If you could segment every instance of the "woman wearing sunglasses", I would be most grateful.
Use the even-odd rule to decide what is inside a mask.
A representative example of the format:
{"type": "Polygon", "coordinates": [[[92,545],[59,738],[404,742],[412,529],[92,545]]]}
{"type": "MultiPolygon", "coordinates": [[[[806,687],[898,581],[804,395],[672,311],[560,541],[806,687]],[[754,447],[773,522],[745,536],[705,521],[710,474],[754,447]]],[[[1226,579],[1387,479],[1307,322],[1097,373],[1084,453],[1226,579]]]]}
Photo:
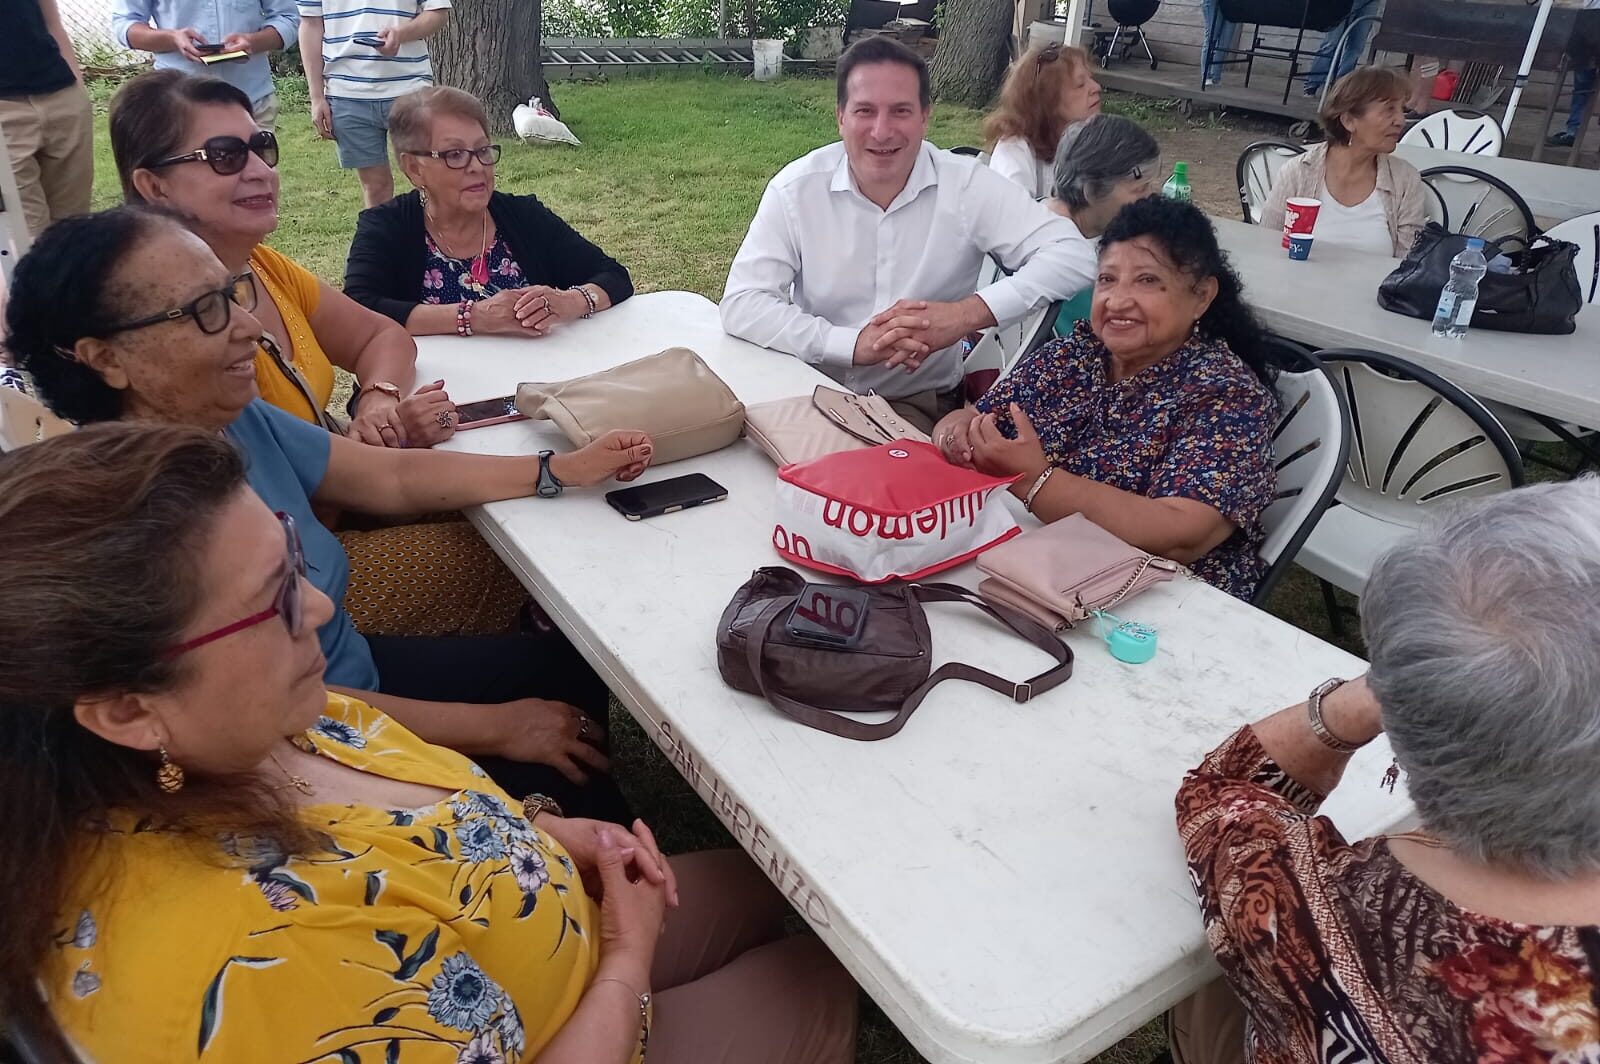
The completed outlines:
{"type": "Polygon", "coordinates": [[[432,86],[398,98],[389,114],[389,132],[414,191],[362,212],[346,267],[345,291],[352,298],[402,324],[412,335],[455,334],[545,335],[558,324],[586,318],[628,298],[634,290],[627,270],[530,195],[514,196],[495,190],[495,167],[501,147],[489,141],[483,109],[475,97],[458,89],[432,86]]]}
{"type": "Polygon", "coordinates": [[[518,803],[458,754],[430,744],[366,703],[326,692],[316,630],[335,610],[314,586],[294,520],[274,513],[246,486],[242,456],[217,434],[168,425],[96,425],[0,458],[0,542],[28,561],[0,584],[0,811],[14,855],[0,872],[0,1017],[38,1046],[29,1059],[126,1062],[308,1060],[630,1064],[648,1047],[650,1064],[757,1061],[767,1064],[844,1064],[854,1056],[855,986],[813,937],[784,937],[785,902],[742,853],[720,850],[664,858],[642,821],[628,829],[565,817],[538,796],[518,803]]]}
{"type": "Polygon", "coordinates": [[[984,136],[990,155],[990,168],[1024,187],[1038,200],[1050,195],[1053,184],[1053,170],[1058,142],[1067,127],[1100,113],[1101,88],[1091,75],[1090,59],[1081,48],[1053,44],[1025,52],[1014,64],[1002,88],[998,107],[984,122],[984,136]]]}
{"type": "Polygon", "coordinates": [[[305,420],[321,423],[335,383],[335,365],[356,376],[358,392],[349,434],[362,442],[384,446],[429,446],[454,432],[454,407],[441,386],[427,385],[413,392],[416,346],[403,332],[319,280],[292,260],[261,242],[278,226],[278,145],[273,133],[256,128],[247,96],[223,81],[168,70],[133,78],[116,93],[110,107],[110,138],[126,202],[164,206],[183,215],[233,274],[254,273],[259,291],[258,318],[276,343],[257,355],[256,375],[263,399],[305,420]]]}
{"type": "MultiPolygon", "coordinates": [[[[17,265],[7,310],[7,346],[53,412],[80,425],[115,420],[157,421],[224,433],[246,452],[251,485],[270,506],[296,519],[313,583],[338,605],[344,601],[350,566],[344,549],[313,511],[318,505],[384,515],[440,511],[506,498],[559,495],[562,489],[639,476],[649,461],[652,444],[642,432],[615,432],[576,452],[513,458],[366,446],[296,418],[258,399],[254,364],[262,325],[250,310],[261,306],[256,280],[226,268],[204,242],[175,219],[147,208],[122,208],[64,220],[47,230],[17,265]]],[[[379,707],[425,738],[478,757],[510,791],[550,793],[565,805],[613,819],[626,818],[626,804],[605,771],[606,686],[558,632],[444,637],[365,636],[341,607],[319,627],[328,681],[379,707]]]]}

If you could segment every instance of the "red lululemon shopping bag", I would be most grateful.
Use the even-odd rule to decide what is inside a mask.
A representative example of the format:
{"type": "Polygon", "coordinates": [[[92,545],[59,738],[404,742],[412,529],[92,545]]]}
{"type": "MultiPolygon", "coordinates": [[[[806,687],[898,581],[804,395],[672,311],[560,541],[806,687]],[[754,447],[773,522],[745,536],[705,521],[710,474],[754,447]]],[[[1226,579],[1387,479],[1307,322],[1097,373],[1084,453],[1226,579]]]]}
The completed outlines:
{"type": "Polygon", "coordinates": [[[1017,478],[991,476],[952,466],[933,445],[903,439],[881,446],[835,453],[779,469],[776,498],[777,519],[772,541],[779,554],[797,564],[872,584],[895,578],[915,580],[962,563],[1016,534],[1020,529],[1001,499],[993,497],[1017,478]]]}

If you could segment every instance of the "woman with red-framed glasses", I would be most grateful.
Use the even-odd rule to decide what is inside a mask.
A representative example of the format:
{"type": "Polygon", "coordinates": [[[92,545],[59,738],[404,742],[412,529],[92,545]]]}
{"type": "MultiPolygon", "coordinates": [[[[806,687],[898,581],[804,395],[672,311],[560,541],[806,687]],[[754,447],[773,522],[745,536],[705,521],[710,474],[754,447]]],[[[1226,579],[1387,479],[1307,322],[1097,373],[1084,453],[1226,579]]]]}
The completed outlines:
{"type": "Polygon", "coordinates": [[[844,1064],[853,1058],[856,987],[813,937],[784,937],[785,901],[743,853],[719,850],[664,858],[643,821],[626,828],[564,815],[545,795],[515,801],[458,753],[431,744],[367,703],[325,690],[318,630],[335,608],[311,581],[293,518],[272,512],[246,484],[244,455],[217,433],[151,422],[92,426],[0,457],[0,540],[17,563],[0,584],[0,815],[9,854],[0,869],[0,1021],[37,1049],[29,1058],[159,1064],[181,1060],[351,1060],[639,1063],[696,1064],[715,1059],[783,1064],[844,1064]]]}
{"type": "MultiPolygon", "coordinates": [[[[248,454],[251,485],[274,508],[294,518],[312,582],[338,605],[344,597],[350,567],[342,545],[313,511],[323,505],[378,515],[443,511],[500,499],[559,495],[563,489],[636,478],[650,461],[652,445],[642,432],[614,432],[575,452],[514,457],[370,447],[295,418],[258,399],[252,362],[261,325],[250,311],[259,296],[251,278],[230,273],[203,241],[169,216],[143,209],[118,208],[64,221],[45,232],[17,267],[7,312],[9,350],[54,413],[79,424],[121,419],[149,420],[225,433],[248,454]]],[[[477,758],[509,791],[549,793],[568,808],[620,823],[629,819],[628,806],[607,773],[606,720],[610,692],[560,632],[429,638],[363,636],[341,607],[318,629],[330,683],[376,705],[423,737],[477,758]]]]}

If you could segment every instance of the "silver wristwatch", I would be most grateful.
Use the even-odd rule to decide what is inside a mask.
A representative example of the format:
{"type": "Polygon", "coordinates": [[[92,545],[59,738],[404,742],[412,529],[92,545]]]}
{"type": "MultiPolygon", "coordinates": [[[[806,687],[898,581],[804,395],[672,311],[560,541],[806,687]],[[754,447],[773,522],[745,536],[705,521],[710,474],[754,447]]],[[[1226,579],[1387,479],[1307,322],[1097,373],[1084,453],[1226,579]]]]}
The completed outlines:
{"type": "Polygon", "coordinates": [[[1312,690],[1307,700],[1307,712],[1311,729],[1316,738],[1325,746],[1339,753],[1352,753],[1360,749],[1360,745],[1347,742],[1333,735],[1327,728],[1322,716],[1321,705],[1323,698],[1347,682],[1342,678],[1330,678],[1312,690]]]}

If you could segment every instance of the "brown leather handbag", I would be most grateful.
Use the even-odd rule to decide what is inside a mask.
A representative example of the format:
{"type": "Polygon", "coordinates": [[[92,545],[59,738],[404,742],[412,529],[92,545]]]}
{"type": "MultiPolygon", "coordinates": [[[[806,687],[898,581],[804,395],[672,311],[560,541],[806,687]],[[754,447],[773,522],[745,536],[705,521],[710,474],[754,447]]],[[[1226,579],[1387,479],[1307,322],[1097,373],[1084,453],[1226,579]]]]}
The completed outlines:
{"type": "Polygon", "coordinates": [[[721,617],[717,638],[718,664],[723,680],[735,689],[765,697],[774,707],[803,724],[843,737],[861,740],[883,739],[899,732],[931,689],[948,678],[981,684],[1022,704],[1066,681],[1072,673],[1073,652],[1048,629],[1014,610],[985,603],[973,592],[953,584],[896,582],[855,588],[867,594],[869,603],[859,643],[852,647],[825,647],[792,639],[784,622],[807,582],[801,574],[785,567],[761,567],[737,592],[721,617]],[[980,609],[1052,657],[1057,663],[1044,673],[1019,683],[956,661],[932,670],[931,631],[922,604],[926,602],[962,602],[980,609]],[[835,712],[890,711],[896,716],[882,723],[863,723],[835,712]]]}

